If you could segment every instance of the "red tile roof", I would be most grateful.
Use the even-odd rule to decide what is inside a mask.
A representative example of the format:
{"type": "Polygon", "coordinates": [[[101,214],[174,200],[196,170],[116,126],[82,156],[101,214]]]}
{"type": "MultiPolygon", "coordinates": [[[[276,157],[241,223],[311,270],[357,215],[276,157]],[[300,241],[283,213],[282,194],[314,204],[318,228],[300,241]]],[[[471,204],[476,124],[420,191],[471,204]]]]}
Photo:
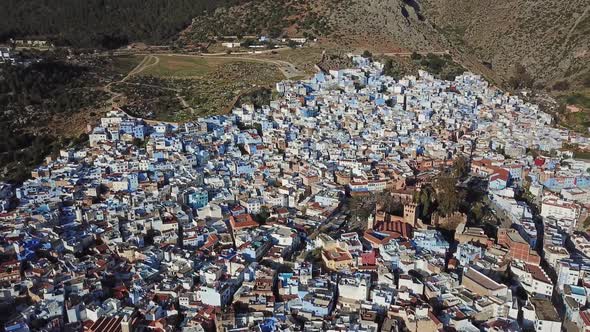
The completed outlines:
{"type": "Polygon", "coordinates": [[[233,230],[236,230],[248,228],[258,227],[259,225],[252,217],[250,214],[241,214],[234,217],[235,216],[230,216],[230,224],[233,230]]]}
{"type": "Polygon", "coordinates": [[[409,238],[412,236],[413,228],[411,225],[401,220],[387,220],[377,223],[374,227],[375,230],[382,232],[393,232],[398,234],[405,238],[409,238]]]}
{"type": "Polygon", "coordinates": [[[580,317],[581,317],[585,327],[590,327],[590,310],[587,310],[585,311],[580,312],[580,317]]]}
{"type": "Polygon", "coordinates": [[[502,168],[496,168],[494,173],[490,178],[490,182],[495,180],[498,179],[499,179],[506,182],[509,180],[509,171],[506,170],[502,168]]]}

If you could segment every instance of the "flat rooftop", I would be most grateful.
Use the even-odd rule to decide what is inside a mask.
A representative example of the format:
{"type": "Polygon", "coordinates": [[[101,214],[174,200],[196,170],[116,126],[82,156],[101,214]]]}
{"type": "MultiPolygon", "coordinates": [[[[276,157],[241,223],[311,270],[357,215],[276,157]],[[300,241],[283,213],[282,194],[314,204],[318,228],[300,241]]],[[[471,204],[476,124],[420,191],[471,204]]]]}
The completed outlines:
{"type": "Polygon", "coordinates": [[[483,287],[490,290],[498,290],[503,288],[507,288],[505,285],[499,284],[485,275],[478,271],[472,268],[468,268],[464,273],[463,277],[471,280],[483,287]]]}
{"type": "Polygon", "coordinates": [[[516,242],[521,243],[528,244],[516,230],[506,233],[512,242],[516,242]]]}
{"type": "Polygon", "coordinates": [[[546,299],[535,298],[530,300],[535,309],[538,319],[548,321],[561,321],[561,320],[556,310],[551,301],[546,299]]]}

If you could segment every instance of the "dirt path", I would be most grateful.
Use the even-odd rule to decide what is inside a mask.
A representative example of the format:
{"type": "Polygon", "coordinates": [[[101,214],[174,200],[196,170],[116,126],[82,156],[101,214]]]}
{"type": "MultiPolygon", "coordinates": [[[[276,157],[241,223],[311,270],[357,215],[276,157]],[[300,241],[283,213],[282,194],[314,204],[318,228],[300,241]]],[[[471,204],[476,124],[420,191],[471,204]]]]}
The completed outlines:
{"type": "Polygon", "coordinates": [[[143,59],[138,66],[137,66],[130,72],[120,81],[118,82],[124,82],[133,76],[140,74],[142,72],[148,68],[152,67],[157,65],[160,61],[159,57],[151,55],[147,55],[143,59]],[[153,63],[149,63],[152,61],[153,59],[153,63]]]}
{"type": "MultiPolygon", "coordinates": [[[[245,56],[235,55],[237,54],[228,55],[224,53],[220,54],[206,54],[200,55],[172,53],[144,54],[139,53],[134,55],[143,56],[143,59],[128,73],[120,80],[111,82],[104,86],[101,90],[110,94],[111,98],[105,102],[107,108],[115,108],[119,106],[115,101],[125,95],[122,93],[113,91],[112,88],[114,84],[140,85],[172,91],[176,92],[176,97],[184,108],[189,109],[193,115],[196,111],[184,98],[181,94],[181,90],[177,89],[141,83],[126,82],[131,78],[140,74],[147,69],[155,66],[160,63],[160,56],[178,56],[196,58],[220,58],[271,64],[277,67],[286,79],[292,79],[296,77],[304,76],[304,73],[291,63],[287,61],[253,57],[256,54],[264,54],[272,52],[262,51],[254,54],[250,53],[244,53],[245,56]]],[[[237,98],[243,94],[240,94],[237,98]]]]}
{"type": "Polygon", "coordinates": [[[277,60],[262,58],[256,58],[249,56],[243,56],[245,57],[237,56],[225,56],[207,55],[203,55],[203,57],[209,57],[213,58],[218,57],[222,57],[228,59],[244,60],[256,62],[267,63],[274,64],[281,72],[286,79],[291,79],[298,76],[302,76],[305,74],[298,70],[296,66],[289,62],[281,60],[277,60]]]}
{"type": "MultiPolygon", "coordinates": [[[[109,107],[113,108],[119,106],[115,104],[115,100],[123,96],[123,93],[113,91],[111,87],[115,84],[119,84],[123,83],[127,84],[142,85],[138,83],[130,83],[126,81],[132,77],[139,74],[148,68],[157,65],[160,61],[159,57],[149,55],[144,57],[136,67],[135,67],[120,80],[111,82],[106,85],[102,88],[100,90],[110,94],[111,98],[105,102],[107,108],[109,107]]],[[[165,89],[172,90],[178,92],[178,90],[174,89],[157,86],[151,86],[165,89]]]]}
{"type": "MultiPolygon", "coordinates": [[[[296,66],[289,62],[281,60],[277,60],[255,57],[256,54],[248,53],[242,53],[247,56],[241,56],[233,54],[228,55],[224,53],[218,54],[203,54],[199,55],[193,54],[169,53],[145,54],[138,54],[139,55],[143,55],[147,57],[154,57],[158,59],[156,63],[141,66],[132,74],[135,75],[150,67],[157,65],[159,63],[159,56],[172,56],[194,58],[216,58],[231,59],[235,60],[257,62],[276,65],[286,79],[291,79],[305,75],[305,73],[301,72],[296,66]]],[[[267,53],[258,53],[262,55],[267,53]]]]}

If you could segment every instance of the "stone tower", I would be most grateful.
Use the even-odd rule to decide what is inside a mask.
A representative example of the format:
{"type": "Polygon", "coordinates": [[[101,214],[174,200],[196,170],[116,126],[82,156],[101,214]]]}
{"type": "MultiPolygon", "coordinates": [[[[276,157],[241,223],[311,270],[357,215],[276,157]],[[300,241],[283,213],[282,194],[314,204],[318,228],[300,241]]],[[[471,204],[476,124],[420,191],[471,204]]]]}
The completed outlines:
{"type": "Polygon", "coordinates": [[[404,203],[403,216],[403,221],[415,227],[416,222],[417,218],[416,213],[417,208],[417,204],[415,203],[406,203],[405,205],[404,203]]]}

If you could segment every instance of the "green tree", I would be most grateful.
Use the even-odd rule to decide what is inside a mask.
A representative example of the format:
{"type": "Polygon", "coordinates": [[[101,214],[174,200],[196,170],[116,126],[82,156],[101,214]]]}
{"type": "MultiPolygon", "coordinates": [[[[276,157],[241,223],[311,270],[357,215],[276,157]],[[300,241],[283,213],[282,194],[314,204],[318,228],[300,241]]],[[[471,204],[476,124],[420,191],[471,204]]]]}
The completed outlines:
{"type": "Polygon", "coordinates": [[[564,91],[569,89],[570,87],[570,85],[568,81],[562,80],[564,81],[559,81],[554,84],[553,83],[552,89],[558,91],[564,91]]]}
{"type": "Polygon", "coordinates": [[[519,89],[530,88],[534,85],[534,80],[525,67],[521,64],[517,64],[514,68],[513,73],[510,79],[509,78],[509,83],[510,87],[514,89],[519,89]]]}
{"type": "Polygon", "coordinates": [[[270,216],[270,213],[267,207],[266,206],[262,206],[260,212],[255,215],[254,218],[258,223],[264,224],[270,216]]]}
{"type": "Polygon", "coordinates": [[[389,76],[393,77],[397,79],[401,76],[401,74],[398,68],[395,64],[392,59],[388,58],[384,61],[383,72],[383,74],[389,76]]]}
{"type": "Polygon", "coordinates": [[[369,196],[354,196],[349,199],[349,207],[352,216],[357,218],[361,220],[365,220],[374,212],[375,208],[375,195],[369,196]]]}
{"type": "Polygon", "coordinates": [[[442,175],[437,178],[435,182],[435,187],[438,206],[438,210],[442,215],[447,216],[459,210],[460,205],[463,199],[462,194],[456,187],[457,182],[457,178],[451,175],[442,175]]]}
{"type": "Polygon", "coordinates": [[[474,220],[479,223],[483,221],[483,218],[485,214],[485,207],[482,202],[476,202],[471,209],[471,212],[474,220]]]}
{"type": "Polygon", "coordinates": [[[465,178],[469,173],[469,165],[468,160],[464,156],[460,155],[453,161],[452,171],[454,176],[460,179],[465,178]]]}
{"type": "Polygon", "coordinates": [[[425,186],[421,188],[421,189],[418,195],[418,200],[414,202],[419,205],[420,209],[420,218],[424,219],[425,218],[430,215],[433,201],[434,200],[432,188],[429,186],[425,186]]]}

